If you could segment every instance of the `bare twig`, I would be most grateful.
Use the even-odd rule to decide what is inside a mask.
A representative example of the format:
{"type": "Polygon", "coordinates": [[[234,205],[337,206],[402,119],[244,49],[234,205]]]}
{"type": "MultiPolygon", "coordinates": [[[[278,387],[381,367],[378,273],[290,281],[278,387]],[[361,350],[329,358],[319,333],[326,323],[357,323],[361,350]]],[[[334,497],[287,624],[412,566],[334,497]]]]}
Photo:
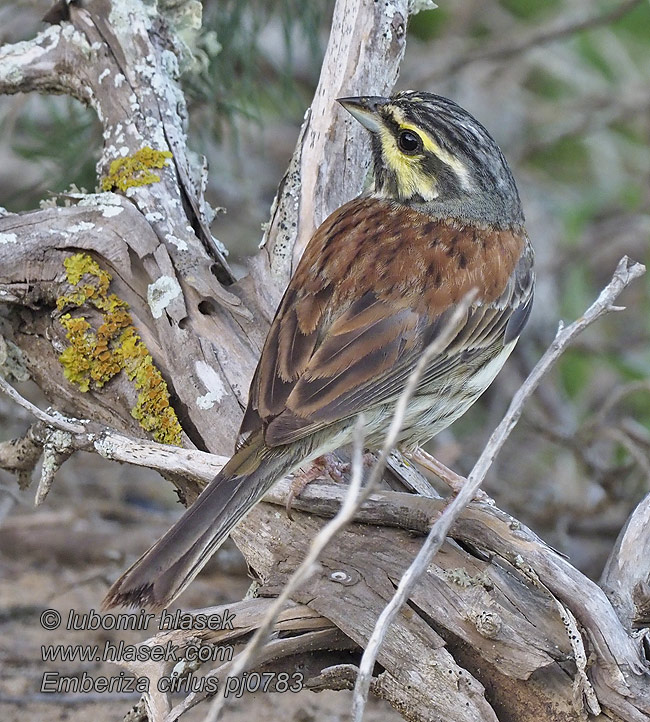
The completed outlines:
{"type": "Polygon", "coordinates": [[[89,422],[75,423],[58,412],[44,412],[20,395],[4,378],[0,376],[0,390],[38,419],[22,439],[0,444],[0,467],[17,473],[22,488],[28,486],[30,474],[43,451],[44,459],[43,468],[35,502],[38,506],[45,498],[62,463],[76,450],[95,452],[108,459],[151,469],[164,473],[182,476],[185,480],[194,482],[197,488],[193,493],[197,496],[200,488],[214,478],[228,458],[194,449],[186,449],[130,437],[111,429],[89,422]]]}
{"type": "Polygon", "coordinates": [[[391,91],[397,77],[406,42],[406,25],[411,4],[406,0],[395,0],[391,3],[363,2],[356,0],[337,0],[332,20],[332,26],[319,80],[310,109],[307,113],[293,157],[274,204],[263,252],[268,254],[268,268],[281,289],[288,282],[292,266],[300,256],[314,231],[328,214],[356,195],[362,188],[369,157],[363,129],[358,124],[347,119],[335,101],[337,97],[361,94],[383,95],[391,91]],[[330,183],[331,178],[339,179],[338,183],[330,183]]]}
{"type": "Polygon", "coordinates": [[[72,423],[62,418],[44,412],[23,397],[0,375],[0,390],[4,393],[19,405],[27,410],[37,419],[52,427],[75,434],[82,434],[86,431],[85,427],[79,424],[72,423]]]}
{"type": "Polygon", "coordinates": [[[420,576],[424,573],[433,557],[441,547],[453,523],[458,517],[467,503],[473,499],[494,459],[501,449],[521,415],[525,402],[532,394],[543,377],[575,336],[604,314],[620,308],[612,304],[627,285],[645,272],[645,267],[624,257],[619,263],[611,281],[583,316],[564,329],[561,325],[553,342],[515,395],[504,418],[492,434],[462,489],[433,525],[420,551],[401,579],[395,594],[378,619],[361,661],[353,698],[352,717],[355,722],[361,722],[369,689],[372,672],[379,648],[391,623],[407,599],[420,576]]]}
{"type": "Polygon", "coordinates": [[[105,458],[112,460],[152,469],[162,473],[178,474],[201,485],[208,484],[228,461],[228,457],[197,450],[170,446],[143,439],[135,439],[110,429],[105,429],[97,434],[93,434],[90,444],[82,449],[89,451],[95,451],[105,458]]]}
{"type": "Polygon", "coordinates": [[[467,53],[424,77],[418,79],[419,83],[442,77],[446,77],[473,63],[483,61],[502,61],[525,52],[533,48],[542,46],[574,35],[580,32],[615,23],[638,6],[642,4],[643,0],[626,0],[608,12],[591,15],[585,18],[567,20],[563,19],[561,23],[553,22],[548,26],[512,42],[504,44],[499,44],[467,53]]]}

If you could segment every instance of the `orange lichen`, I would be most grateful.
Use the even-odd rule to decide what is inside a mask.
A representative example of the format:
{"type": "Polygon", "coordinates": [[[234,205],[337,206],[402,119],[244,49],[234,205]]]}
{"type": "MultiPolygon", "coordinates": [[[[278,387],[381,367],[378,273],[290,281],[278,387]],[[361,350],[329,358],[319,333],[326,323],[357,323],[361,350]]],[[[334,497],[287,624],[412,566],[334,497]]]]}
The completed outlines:
{"type": "Polygon", "coordinates": [[[160,176],[150,169],[162,169],[166,164],[168,159],[173,157],[171,152],[155,150],[146,145],[131,156],[116,159],[111,162],[108,176],[102,179],[101,184],[102,190],[107,191],[115,189],[125,192],[128,188],[152,184],[160,181],[160,176]]]}
{"type": "Polygon", "coordinates": [[[56,300],[59,311],[71,307],[78,308],[87,304],[102,312],[102,322],[96,330],[83,316],[73,316],[68,311],[59,318],[70,344],[59,356],[66,378],[84,392],[102,387],[118,374],[123,371],[139,392],[136,404],[131,410],[132,415],[158,442],[181,445],[181,428],[174,410],[170,404],[168,387],[134,326],[125,301],[109,291],[111,275],[105,271],[87,254],[77,253],[65,259],[66,278],[71,287],[70,291],[56,300]]]}

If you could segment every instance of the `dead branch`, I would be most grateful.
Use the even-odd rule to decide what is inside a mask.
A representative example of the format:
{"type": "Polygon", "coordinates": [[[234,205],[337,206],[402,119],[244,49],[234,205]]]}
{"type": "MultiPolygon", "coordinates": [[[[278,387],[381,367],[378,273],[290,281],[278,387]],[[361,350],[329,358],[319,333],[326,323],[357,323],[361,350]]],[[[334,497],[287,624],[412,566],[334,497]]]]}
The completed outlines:
{"type": "MultiPolygon", "coordinates": [[[[340,95],[390,92],[404,48],[408,2],[378,3],[337,0],[331,37],[316,97],[304,123],[292,163],[279,191],[264,246],[248,279],[235,284],[222,248],[209,231],[210,213],[185,146],[186,106],[178,85],[179,49],[170,20],[147,5],[122,0],[69,3],[69,18],[29,41],[0,49],[0,92],[64,92],[92,106],[104,128],[104,143],[98,170],[104,193],[65,195],[66,206],[0,217],[0,298],[7,307],[8,338],[24,355],[26,369],[59,412],[37,412],[39,419],[21,442],[0,446],[1,463],[25,476],[48,444],[53,470],[70,450],[82,449],[167,472],[189,502],[229,454],[248,386],[274,305],[311,231],[328,212],[360,191],[368,157],[357,126],[344,121],[332,99],[340,95]],[[130,319],[169,390],[169,398],[182,430],[179,448],[154,443],[132,413],[139,391],[125,373],[83,390],[64,375],[60,358],[70,342],[61,318],[69,310],[59,302],[73,291],[64,263],[83,252],[110,276],[110,293],[128,305],[130,319]],[[157,180],[120,188],[111,169],[113,161],[132,157],[146,149],[163,154],[157,180]],[[53,429],[68,435],[56,442],[51,435],[53,429]]],[[[582,720],[582,699],[575,700],[574,678],[593,711],[599,703],[605,719],[644,720],[650,711],[641,642],[617,616],[643,577],[611,570],[610,584],[621,592],[622,604],[613,606],[602,591],[522,525],[494,507],[471,502],[454,521],[449,511],[437,529],[442,545],[387,632],[376,657],[381,668],[371,687],[410,720],[453,717],[457,722],[582,720]]],[[[336,516],[344,497],[338,487],[311,486],[293,507],[306,510],[291,523],[274,504],[287,489],[281,483],[232,534],[260,579],[260,593],[275,599],[307,555],[321,550],[319,565],[308,582],[291,591],[292,609],[301,621],[263,647],[256,663],[274,670],[296,658],[306,666],[308,687],[350,688],[357,668],[341,661],[340,650],[366,648],[380,613],[391,599],[422,544],[409,529],[425,535],[442,508],[441,500],[376,490],[327,548],[309,544],[324,530],[322,516],[336,516]]],[[[177,720],[203,697],[192,694],[173,710],[164,694],[147,697],[150,721],[177,720]]],[[[263,599],[236,607],[246,624],[235,635],[241,645],[262,625],[261,616],[278,602],[263,599]]],[[[107,320],[89,303],[74,311],[95,331],[107,320]]],[[[645,516],[643,509],[619,544],[624,556],[645,516]]],[[[414,470],[408,470],[411,486],[431,492],[414,470]]],[[[495,441],[484,461],[489,464],[506,435],[495,441]]],[[[619,281],[637,271],[639,266],[624,266],[619,281]]],[[[225,676],[232,667],[221,665],[208,674],[225,676]]],[[[393,461],[391,480],[406,468],[393,461]]],[[[467,489],[484,473],[479,466],[467,489]]],[[[281,612],[274,630],[287,621],[281,612]]],[[[164,672],[148,668],[152,678],[164,672]]]]}
{"type": "Polygon", "coordinates": [[[650,569],[648,561],[650,557],[650,495],[646,495],[633,512],[621,532],[611,553],[600,581],[600,585],[609,598],[623,624],[630,630],[635,626],[647,626],[650,622],[650,569]]]}
{"type": "Polygon", "coordinates": [[[60,414],[43,412],[25,399],[0,376],[0,390],[21,406],[31,411],[40,420],[28,429],[23,437],[0,444],[0,468],[16,473],[22,489],[29,486],[33,471],[42,455],[44,460],[36,498],[37,505],[43,502],[53,482],[55,474],[66,459],[76,451],[94,452],[110,460],[153,469],[170,479],[181,479],[183,488],[192,490],[194,497],[217,474],[228,458],[192,449],[177,448],[164,444],[131,438],[108,428],[86,421],[70,420],[60,414]]]}
{"type": "Polygon", "coordinates": [[[334,101],[338,97],[359,94],[385,95],[390,92],[396,80],[405,48],[406,26],[411,4],[405,0],[389,3],[367,3],[356,0],[339,0],[335,6],[330,36],[318,84],[311,107],[307,112],[292,159],[271,209],[271,220],[263,242],[264,264],[256,262],[253,272],[266,287],[276,288],[275,306],[279,300],[279,291],[288,283],[292,270],[317,226],[334,210],[361,191],[369,165],[367,138],[357,123],[352,122],[334,101]]]}
{"type": "Polygon", "coordinates": [[[546,27],[525,34],[514,42],[510,40],[480,49],[473,52],[467,52],[431,73],[418,79],[420,83],[430,82],[435,79],[446,77],[455,73],[473,63],[483,61],[504,61],[528,51],[574,35],[581,32],[615,23],[642,3],[642,0],[626,0],[607,12],[591,14],[581,17],[560,20],[553,22],[546,27]]]}
{"type": "Polygon", "coordinates": [[[39,420],[55,428],[71,433],[79,434],[84,432],[84,427],[78,424],[74,424],[64,420],[59,420],[43,412],[20,395],[7,382],[4,378],[0,376],[0,390],[20,406],[27,410],[39,420]]]}

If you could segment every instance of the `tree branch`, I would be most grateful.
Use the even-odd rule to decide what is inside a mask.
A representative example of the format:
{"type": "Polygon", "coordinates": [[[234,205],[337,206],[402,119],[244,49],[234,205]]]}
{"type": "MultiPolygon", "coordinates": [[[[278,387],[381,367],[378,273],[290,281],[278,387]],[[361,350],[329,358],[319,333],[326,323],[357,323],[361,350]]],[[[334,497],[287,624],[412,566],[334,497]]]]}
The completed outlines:
{"type": "MultiPolygon", "coordinates": [[[[110,293],[129,303],[129,313],[143,341],[177,401],[178,414],[193,438],[184,444],[223,453],[232,449],[233,431],[240,421],[247,387],[257,353],[254,335],[245,336],[230,314],[215,309],[205,313],[198,309],[204,299],[190,289],[144,215],[127,199],[111,193],[74,197],[75,205],[0,217],[0,232],[14,241],[0,245],[0,299],[21,306],[22,313],[9,315],[14,341],[24,353],[29,374],[56,405],[69,416],[91,419],[134,436],[145,434],[126,406],[134,404],[138,393],[123,375],[113,380],[111,385],[82,392],[65,378],[59,357],[69,343],[60,321],[63,311],[56,308],[56,300],[71,291],[65,276],[64,263],[73,252],[89,253],[111,277],[110,293]]],[[[97,312],[85,305],[79,312],[100,326],[97,312]]]]}
{"type": "Polygon", "coordinates": [[[384,3],[360,2],[356,0],[338,0],[335,6],[330,35],[318,84],[311,107],[307,112],[291,162],[279,189],[271,211],[271,220],[263,242],[263,264],[256,263],[255,271],[268,284],[269,277],[280,290],[285,287],[297,262],[317,226],[334,210],[358,194],[362,188],[369,164],[368,142],[365,131],[342,110],[334,100],[338,97],[359,94],[385,95],[392,90],[405,49],[406,29],[410,3],[406,0],[384,3]]]}
{"type": "Polygon", "coordinates": [[[555,21],[546,27],[523,35],[514,42],[500,43],[473,51],[468,52],[430,73],[417,79],[419,83],[432,81],[438,78],[444,78],[454,74],[468,65],[478,62],[487,61],[504,61],[536,47],[540,47],[576,34],[582,32],[614,23],[643,3],[644,0],[626,0],[607,12],[591,14],[583,17],[569,19],[563,18],[559,22],[555,21]]]}
{"type": "Polygon", "coordinates": [[[84,35],[70,25],[62,26],[54,25],[39,33],[34,39],[0,47],[0,93],[7,94],[30,92],[39,92],[56,94],[63,93],[76,98],[86,104],[92,102],[92,91],[76,71],[81,64],[90,62],[94,52],[84,35]]]}
{"type": "Polygon", "coordinates": [[[75,434],[84,434],[85,428],[79,424],[72,423],[62,418],[58,418],[42,411],[20,395],[1,375],[0,378],[0,390],[20,406],[24,408],[31,413],[34,417],[50,426],[75,434]]]}
{"type": "Polygon", "coordinates": [[[616,610],[619,617],[629,631],[636,625],[650,625],[650,493],[638,505],[621,531],[603,572],[600,584],[616,610]]]}
{"type": "Polygon", "coordinates": [[[23,438],[0,443],[0,467],[18,473],[23,487],[29,486],[29,477],[43,452],[62,454],[66,457],[50,464],[44,464],[45,480],[41,479],[39,487],[45,489],[45,495],[41,491],[37,494],[38,504],[42,501],[50,487],[55,473],[66,458],[75,451],[95,452],[107,459],[155,470],[164,475],[181,476],[186,484],[194,484],[193,498],[197,496],[201,488],[215,477],[229,458],[196,450],[180,448],[145,440],[134,439],[111,429],[90,422],[74,423],[57,413],[45,413],[26,400],[0,376],[0,390],[22,406],[30,410],[39,421],[30,427],[23,438]],[[53,436],[53,432],[66,434],[64,439],[53,436]]]}

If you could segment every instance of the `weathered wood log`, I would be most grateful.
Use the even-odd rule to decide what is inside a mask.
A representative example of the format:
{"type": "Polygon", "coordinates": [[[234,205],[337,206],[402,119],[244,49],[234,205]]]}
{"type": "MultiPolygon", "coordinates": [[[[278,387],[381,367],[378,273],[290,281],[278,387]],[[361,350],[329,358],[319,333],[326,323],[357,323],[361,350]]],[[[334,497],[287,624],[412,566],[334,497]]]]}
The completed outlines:
{"type": "MultiPolygon", "coordinates": [[[[221,462],[230,453],[246,399],[248,385],[275,305],[312,231],[329,212],[361,191],[369,157],[362,129],[344,119],[333,100],[340,95],[385,94],[393,87],[404,48],[409,3],[338,0],[319,85],[289,168],[279,190],[265,242],[247,278],[235,284],[221,245],[209,233],[210,214],[202,195],[201,172],[190,167],[185,141],[186,106],[178,86],[177,49],[172,19],[153,7],[123,0],[92,0],[68,6],[69,19],[48,28],[33,40],[0,49],[0,92],[64,92],[92,106],[104,127],[104,144],[98,172],[103,193],[62,195],[67,205],[0,217],[0,293],[6,335],[25,369],[61,413],[92,422],[69,445],[166,470],[188,504],[221,462]],[[180,443],[184,449],[161,451],[150,438],[180,443]]],[[[632,620],[646,620],[648,557],[635,557],[636,549],[648,549],[647,505],[638,510],[613,553],[602,584],[612,600],[518,522],[497,509],[478,504],[469,506],[385,639],[372,689],[410,720],[584,720],[586,685],[592,685],[602,708],[597,720],[650,720],[650,694],[641,638],[632,633],[632,620]],[[588,679],[576,657],[583,643],[594,656],[588,679]],[[575,641],[568,609],[588,632],[575,641]]],[[[320,571],[292,597],[306,626],[293,642],[277,639],[268,645],[258,663],[276,663],[289,655],[309,654],[310,687],[350,688],[356,673],[347,651],[364,647],[380,613],[418,549],[441,502],[402,493],[381,492],[373,496],[322,557],[320,571]]],[[[341,501],[341,488],[316,484],[295,502],[293,523],[275,505],[286,501],[286,485],[280,484],[240,525],[233,536],[262,582],[261,593],[274,596],[303,557],[310,540],[341,501]]],[[[41,422],[25,443],[0,446],[0,464],[26,475],[45,441],[41,422]]],[[[192,696],[173,712],[166,697],[154,694],[147,700],[150,720],[174,719],[200,699],[192,696]]],[[[266,606],[265,599],[237,607],[252,631],[266,606]]]]}

